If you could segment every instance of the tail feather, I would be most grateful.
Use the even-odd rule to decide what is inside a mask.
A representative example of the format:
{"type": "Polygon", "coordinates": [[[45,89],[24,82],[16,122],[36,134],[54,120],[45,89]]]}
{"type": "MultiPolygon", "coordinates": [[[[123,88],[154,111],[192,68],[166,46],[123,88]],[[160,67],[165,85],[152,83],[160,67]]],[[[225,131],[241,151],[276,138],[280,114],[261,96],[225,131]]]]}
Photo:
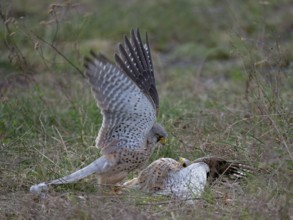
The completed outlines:
{"type": "Polygon", "coordinates": [[[94,173],[100,174],[101,173],[106,172],[108,167],[111,166],[108,159],[104,156],[102,156],[85,167],[72,173],[72,174],[47,182],[45,182],[31,186],[30,191],[31,192],[35,194],[39,194],[42,191],[46,191],[50,185],[57,185],[70,183],[75,182],[84,178],[94,173]]]}
{"type": "Polygon", "coordinates": [[[49,185],[56,185],[70,183],[75,182],[84,178],[94,173],[100,173],[105,172],[105,169],[107,165],[108,161],[105,157],[101,157],[91,163],[85,167],[81,169],[76,171],[71,174],[48,182],[49,185]]]}
{"type": "Polygon", "coordinates": [[[250,166],[240,162],[228,161],[224,159],[217,157],[205,157],[197,159],[192,163],[199,162],[205,162],[209,167],[210,168],[209,177],[211,180],[216,180],[214,179],[218,178],[223,175],[232,178],[242,178],[246,176],[250,173],[254,173],[254,169],[250,166]]]}

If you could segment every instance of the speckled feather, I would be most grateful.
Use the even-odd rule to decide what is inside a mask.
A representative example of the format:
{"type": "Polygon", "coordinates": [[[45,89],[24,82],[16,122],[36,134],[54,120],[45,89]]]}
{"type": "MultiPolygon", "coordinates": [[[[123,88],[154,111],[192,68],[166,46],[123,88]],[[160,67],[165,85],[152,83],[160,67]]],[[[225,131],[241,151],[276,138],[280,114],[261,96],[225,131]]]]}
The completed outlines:
{"type": "Polygon", "coordinates": [[[169,158],[161,158],[157,160],[156,160],[148,166],[143,170],[140,173],[138,177],[138,184],[140,185],[140,189],[147,192],[155,192],[163,189],[164,187],[165,180],[166,180],[170,172],[174,172],[179,170],[183,168],[182,164],[173,159],[169,158]]]}
{"type": "Polygon", "coordinates": [[[150,101],[136,84],[121,70],[109,61],[104,56],[95,54],[95,53],[91,51],[92,59],[88,58],[85,59],[86,74],[88,78],[98,105],[103,115],[103,122],[96,141],[97,147],[101,148],[103,153],[109,153],[120,147],[132,149],[141,148],[145,143],[147,134],[155,123],[156,117],[156,111],[150,101]]]}

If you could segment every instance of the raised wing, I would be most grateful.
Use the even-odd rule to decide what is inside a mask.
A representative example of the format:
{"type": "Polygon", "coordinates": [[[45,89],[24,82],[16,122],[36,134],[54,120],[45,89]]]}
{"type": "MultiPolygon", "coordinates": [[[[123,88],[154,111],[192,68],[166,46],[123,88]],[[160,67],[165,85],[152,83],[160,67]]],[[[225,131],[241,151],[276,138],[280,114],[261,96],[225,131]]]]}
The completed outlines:
{"type": "Polygon", "coordinates": [[[130,149],[137,149],[142,146],[146,140],[146,136],[154,124],[156,119],[156,111],[153,104],[138,85],[129,75],[109,61],[106,57],[91,52],[92,58],[85,58],[86,73],[94,95],[103,115],[103,122],[96,141],[97,146],[101,148],[103,154],[109,153],[119,147],[126,147],[130,149]]]}
{"type": "Polygon", "coordinates": [[[115,59],[120,68],[128,75],[145,94],[149,98],[158,112],[159,107],[159,99],[156,87],[154,73],[150,49],[147,32],[146,35],[146,43],[147,44],[143,45],[140,34],[139,29],[135,32],[132,28],[131,32],[131,36],[130,41],[125,35],[125,39],[124,46],[120,43],[119,46],[120,56],[115,53],[115,59]]]}

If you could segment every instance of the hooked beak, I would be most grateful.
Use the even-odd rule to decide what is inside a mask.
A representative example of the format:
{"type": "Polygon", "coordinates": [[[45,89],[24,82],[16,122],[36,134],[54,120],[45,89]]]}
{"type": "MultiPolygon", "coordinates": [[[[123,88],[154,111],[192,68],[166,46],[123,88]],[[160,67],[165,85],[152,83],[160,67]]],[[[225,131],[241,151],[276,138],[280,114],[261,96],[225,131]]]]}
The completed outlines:
{"type": "Polygon", "coordinates": [[[159,143],[163,145],[165,145],[166,141],[166,138],[164,137],[160,137],[159,139],[159,143]]]}

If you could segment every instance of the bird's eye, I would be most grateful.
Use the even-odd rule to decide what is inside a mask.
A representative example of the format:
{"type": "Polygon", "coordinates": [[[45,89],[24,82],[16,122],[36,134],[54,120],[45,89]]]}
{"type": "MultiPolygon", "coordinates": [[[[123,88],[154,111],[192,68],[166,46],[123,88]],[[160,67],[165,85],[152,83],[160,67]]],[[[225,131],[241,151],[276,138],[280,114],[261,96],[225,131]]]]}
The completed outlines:
{"type": "Polygon", "coordinates": [[[183,167],[187,167],[187,164],[185,163],[182,164],[183,167]]]}
{"type": "Polygon", "coordinates": [[[156,136],[157,140],[157,144],[160,140],[160,136],[156,136]]]}

